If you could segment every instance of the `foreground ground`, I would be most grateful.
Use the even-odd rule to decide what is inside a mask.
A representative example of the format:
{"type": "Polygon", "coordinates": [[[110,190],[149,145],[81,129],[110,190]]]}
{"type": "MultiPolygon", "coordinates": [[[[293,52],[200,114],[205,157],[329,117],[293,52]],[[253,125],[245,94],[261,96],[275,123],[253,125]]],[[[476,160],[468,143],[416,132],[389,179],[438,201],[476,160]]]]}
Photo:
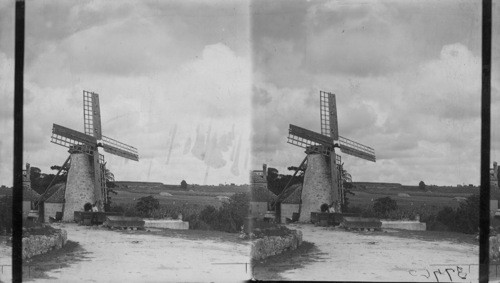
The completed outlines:
{"type": "Polygon", "coordinates": [[[12,269],[11,265],[12,261],[11,256],[12,247],[8,241],[8,237],[6,236],[0,236],[0,282],[10,282],[12,277],[12,269]]]}
{"type": "Polygon", "coordinates": [[[248,256],[250,252],[249,244],[238,239],[236,234],[206,231],[183,230],[175,231],[171,230],[137,231],[111,231],[104,228],[81,226],[74,224],[62,224],[58,227],[67,230],[69,243],[62,250],[35,257],[23,266],[24,281],[39,282],[79,282],[83,281],[98,282],[217,282],[232,282],[250,279],[250,269],[248,265],[248,256]]]}
{"type": "MultiPolygon", "coordinates": [[[[207,282],[240,281],[250,278],[250,269],[247,264],[250,248],[248,242],[241,242],[235,234],[194,230],[112,231],[102,228],[64,224],[59,226],[68,231],[68,244],[61,250],[38,256],[27,262],[24,267],[24,281],[39,282],[79,282],[83,281],[106,282],[175,282],[198,281],[207,282]]],[[[478,245],[473,235],[426,231],[387,230],[383,232],[348,232],[343,230],[302,225],[288,225],[303,232],[304,244],[297,250],[256,262],[253,271],[253,278],[279,280],[372,281],[477,282],[478,245]]],[[[10,264],[10,247],[0,243],[0,264],[10,264]]],[[[10,266],[0,274],[0,281],[9,282],[10,266]]],[[[491,273],[490,278],[498,277],[491,273]]]]}
{"type": "Polygon", "coordinates": [[[289,226],[293,229],[298,229],[303,232],[304,246],[288,255],[284,255],[257,262],[252,273],[255,279],[282,280],[369,281],[381,281],[458,282],[476,282],[478,277],[478,270],[479,246],[472,235],[424,231],[387,230],[386,232],[350,232],[338,229],[315,227],[311,225],[298,224],[289,226]]]}

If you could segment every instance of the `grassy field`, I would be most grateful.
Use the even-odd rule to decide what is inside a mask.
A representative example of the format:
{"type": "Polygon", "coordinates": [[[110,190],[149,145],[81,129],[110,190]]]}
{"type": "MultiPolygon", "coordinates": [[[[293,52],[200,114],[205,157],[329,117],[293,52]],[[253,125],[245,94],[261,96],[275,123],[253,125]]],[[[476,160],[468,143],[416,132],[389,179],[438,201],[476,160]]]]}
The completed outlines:
{"type": "Polygon", "coordinates": [[[217,197],[229,197],[236,193],[245,192],[249,192],[249,186],[232,186],[228,185],[218,186],[204,186],[192,185],[188,187],[188,191],[181,190],[179,186],[173,185],[166,185],[159,183],[122,182],[116,182],[119,186],[113,189],[118,193],[117,195],[111,194],[112,202],[117,205],[130,204],[135,204],[139,198],[147,196],[152,196],[159,200],[161,205],[172,205],[187,204],[202,207],[209,205],[216,207],[221,207],[222,201],[217,197]]]}
{"type": "MultiPolygon", "coordinates": [[[[162,205],[177,204],[188,204],[203,207],[207,205],[218,207],[223,203],[216,197],[223,196],[228,197],[236,193],[243,192],[249,192],[249,185],[243,185],[239,186],[233,185],[207,186],[195,185],[188,185],[188,191],[182,189],[177,185],[167,185],[160,183],[134,182],[115,182],[119,186],[113,190],[118,191],[118,195],[112,195],[112,202],[118,205],[127,204],[135,204],[139,198],[151,195],[158,199],[162,205]]],[[[391,184],[385,185],[378,184],[375,186],[369,187],[364,186],[355,188],[352,190],[355,195],[348,195],[349,201],[351,206],[365,207],[373,207],[373,201],[378,198],[389,197],[397,201],[399,207],[431,207],[435,209],[440,209],[447,206],[454,208],[458,207],[460,203],[454,197],[467,197],[478,191],[477,189],[465,187],[461,188],[453,187],[431,187],[429,192],[422,191],[416,186],[395,186],[391,184]],[[406,196],[400,194],[406,194],[406,196]]]]}
{"type": "Polygon", "coordinates": [[[352,190],[355,195],[348,195],[349,201],[351,206],[366,207],[373,207],[373,201],[379,198],[388,197],[395,199],[399,207],[419,207],[424,206],[442,208],[448,206],[456,209],[459,206],[460,202],[453,198],[458,197],[462,197],[466,198],[476,192],[475,190],[463,191],[456,192],[455,190],[441,190],[426,192],[413,190],[413,189],[408,190],[404,187],[397,189],[379,189],[381,190],[374,189],[352,190]]]}
{"type": "Polygon", "coordinates": [[[201,206],[211,205],[217,207],[218,207],[223,203],[216,197],[222,194],[215,193],[211,195],[201,194],[197,195],[193,194],[189,194],[189,192],[169,191],[165,191],[173,196],[165,196],[158,193],[130,192],[131,191],[116,190],[118,194],[116,195],[112,195],[112,202],[118,205],[127,204],[135,204],[139,198],[147,196],[152,196],[157,199],[158,199],[161,205],[176,204],[193,204],[201,206]]]}

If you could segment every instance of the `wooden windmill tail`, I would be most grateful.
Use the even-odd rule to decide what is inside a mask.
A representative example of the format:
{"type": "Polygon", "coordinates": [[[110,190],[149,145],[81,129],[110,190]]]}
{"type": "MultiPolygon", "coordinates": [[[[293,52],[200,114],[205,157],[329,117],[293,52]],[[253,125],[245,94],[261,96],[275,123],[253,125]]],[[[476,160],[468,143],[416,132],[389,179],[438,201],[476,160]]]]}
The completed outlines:
{"type": "Polygon", "coordinates": [[[290,185],[293,180],[293,178],[295,178],[297,174],[306,162],[307,161],[307,157],[306,157],[297,168],[292,176],[287,183],[284,188],[281,192],[271,204],[272,211],[273,210],[275,210],[276,206],[277,203],[283,201],[286,196],[288,196],[298,187],[296,187],[292,190],[288,189],[293,187],[290,186],[290,185]]]}
{"type": "Polygon", "coordinates": [[[49,189],[53,184],[54,182],[57,178],[61,172],[67,165],[69,162],[71,156],[68,156],[68,157],[56,174],[49,184],[46,188],[43,194],[40,195],[40,196],[35,203],[37,206],[41,200],[44,199],[49,189]]]}

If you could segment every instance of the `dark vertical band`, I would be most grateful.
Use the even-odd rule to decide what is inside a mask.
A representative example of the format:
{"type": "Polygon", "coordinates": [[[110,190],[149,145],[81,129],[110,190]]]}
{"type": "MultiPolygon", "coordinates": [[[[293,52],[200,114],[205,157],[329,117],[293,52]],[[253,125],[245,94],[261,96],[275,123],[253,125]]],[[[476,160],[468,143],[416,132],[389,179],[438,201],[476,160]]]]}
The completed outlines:
{"type": "Polygon", "coordinates": [[[480,229],[479,234],[480,240],[479,267],[479,276],[480,282],[488,282],[489,268],[489,238],[490,216],[490,182],[489,178],[490,158],[490,136],[491,94],[490,90],[491,80],[491,42],[492,20],[492,0],[483,0],[482,5],[482,86],[481,119],[482,123],[481,134],[481,172],[480,221],[480,229]]]}
{"type": "Polygon", "coordinates": [[[23,175],[22,177],[23,163],[23,82],[24,60],[24,45],[25,23],[25,4],[24,0],[16,0],[15,15],[15,46],[14,101],[14,148],[13,171],[14,172],[13,181],[14,186],[13,191],[13,215],[12,219],[13,223],[12,238],[12,276],[13,282],[22,282],[22,210],[23,188],[23,175]]]}

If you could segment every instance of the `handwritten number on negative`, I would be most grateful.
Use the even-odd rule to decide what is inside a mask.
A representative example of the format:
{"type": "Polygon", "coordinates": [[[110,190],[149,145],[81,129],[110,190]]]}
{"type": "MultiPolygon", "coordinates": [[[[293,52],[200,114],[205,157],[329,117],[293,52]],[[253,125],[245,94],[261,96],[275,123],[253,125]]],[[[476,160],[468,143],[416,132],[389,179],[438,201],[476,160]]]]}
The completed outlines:
{"type": "Polygon", "coordinates": [[[433,272],[435,276],[436,280],[436,282],[440,282],[438,277],[436,273],[438,272],[439,274],[443,274],[439,268],[438,270],[433,272]]]}
{"type": "Polygon", "coordinates": [[[464,268],[457,266],[457,276],[461,278],[462,279],[466,279],[467,277],[467,273],[465,273],[464,274],[463,269],[464,268]],[[463,273],[463,277],[459,274],[462,274],[463,273]]]}
{"type": "Polygon", "coordinates": [[[428,275],[427,276],[423,275],[420,275],[427,278],[431,277],[430,276],[430,274],[428,270],[426,270],[428,275]]]}
{"type": "Polygon", "coordinates": [[[449,272],[450,271],[456,272],[455,271],[453,268],[446,268],[445,270],[448,275],[450,279],[450,282],[453,282],[452,277],[449,272]]]}

